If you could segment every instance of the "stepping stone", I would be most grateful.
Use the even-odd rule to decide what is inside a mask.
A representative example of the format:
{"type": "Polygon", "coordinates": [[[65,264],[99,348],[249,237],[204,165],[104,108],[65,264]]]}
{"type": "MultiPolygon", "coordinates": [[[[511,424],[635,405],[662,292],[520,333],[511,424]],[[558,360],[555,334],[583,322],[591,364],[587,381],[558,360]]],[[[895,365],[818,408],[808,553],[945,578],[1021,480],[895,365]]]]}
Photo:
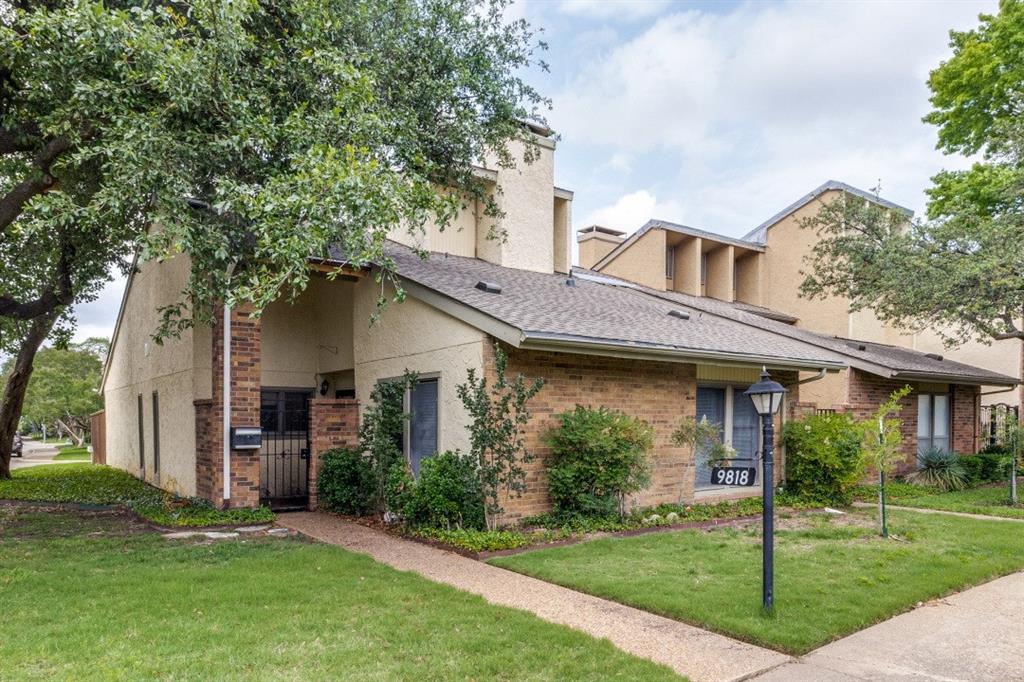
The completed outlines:
{"type": "Polygon", "coordinates": [[[272,528],[266,532],[267,534],[273,536],[286,536],[291,534],[291,530],[287,528],[272,528]]]}
{"type": "Polygon", "coordinates": [[[162,536],[163,538],[171,540],[180,539],[188,539],[201,534],[194,531],[182,531],[178,532],[167,533],[162,536]]]}
{"type": "Polygon", "coordinates": [[[255,526],[251,526],[239,527],[235,529],[236,532],[241,533],[255,533],[268,530],[272,527],[269,525],[259,525],[255,526]]]}
{"type": "Polygon", "coordinates": [[[215,540],[222,539],[228,539],[238,537],[240,533],[234,532],[226,532],[212,531],[203,533],[206,538],[215,540]]]}

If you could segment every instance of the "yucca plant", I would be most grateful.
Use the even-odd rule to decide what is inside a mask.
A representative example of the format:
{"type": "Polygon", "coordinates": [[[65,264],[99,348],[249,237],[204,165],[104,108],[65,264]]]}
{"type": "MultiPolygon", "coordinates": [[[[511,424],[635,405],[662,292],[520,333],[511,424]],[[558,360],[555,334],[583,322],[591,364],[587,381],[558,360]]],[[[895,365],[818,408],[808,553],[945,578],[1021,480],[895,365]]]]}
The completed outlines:
{"type": "Polygon", "coordinates": [[[936,487],[944,491],[959,490],[966,488],[968,481],[967,473],[956,453],[932,449],[918,454],[918,470],[908,475],[907,480],[913,483],[936,487]]]}

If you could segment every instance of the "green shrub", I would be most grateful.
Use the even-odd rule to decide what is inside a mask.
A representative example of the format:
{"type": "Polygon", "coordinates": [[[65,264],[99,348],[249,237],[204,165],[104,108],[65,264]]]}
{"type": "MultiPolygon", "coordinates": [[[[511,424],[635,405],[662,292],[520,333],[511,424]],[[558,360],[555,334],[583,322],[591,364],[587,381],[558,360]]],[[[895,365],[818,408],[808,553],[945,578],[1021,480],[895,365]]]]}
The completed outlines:
{"type": "Polygon", "coordinates": [[[786,448],[786,477],[785,488],[787,493],[799,498],[818,500],[838,504],[849,503],[852,488],[857,484],[863,475],[864,470],[861,452],[861,436],[853,419],[845,414],[839,413],[810,416],[787,424],[783,427],[782,438],[786,448]]]}
{"type": "Polygon", "coordinates": [[[983,451],[975,455],[959,457],[959,462],[967,475],[968,485],[972,486],[996,482],[1003,482],[1008,480],[1011,464],[1010,455],[994,450],[989,452],[983,451]]]}
{"type": "Polygon", "coordinates": [[[644,421],[604,407],[594,409],[577,405],[574,410],[555,416],[561,424],[546,435],[546,441],[553,451],[547,463],[549,491],[557,511],[596,515],[624,514],[624,496],[642,489],[649,483],[651,473],[646,457],[653,444],[653,429],[644,421]]]}
{"type": "Polygon", "coordinates": [[[374,510],[377,492],[376,481],[371,463],[363,453],[353,449],[340,448],[330,450],[324,453],[320,472],[317,477],[317,492],[318,502],[334,512],[359,516],[369,514],[374,510]]]}
{"type": "Polygon", "coordinates": [[[526,535],[518,531],[500,530],[454,529],[449,530],[428,527],[415,529],[412,534],[416,536],[445,543],[456,547],[475,552],[497,551],[525,546],[529,541],[526,535]]]}
{"type": "Polygon", "coordinates": [[[415,527],[427,526],[442,529],[480,529],[485,527],[484,510],[484,499],[477,473],[476,463],[473,458],[455,451],[440,453],[423,460],[418,479],[395,472],[389,485],[389,501],[393,503],[392,511],[396,512],[406,524],[415,527]]]}
{"type": "Polygon", "coordinates": [[[955,453],[932,449],[917,455],[918,469],[906,477],[908,482],[924,485],[933,486],[943,491],[960,490],[968,486],[968,480],[967,473],[961,463],[961,457],[955,453]]]}
{"type": "Polygon", "coordinates": [[[976,454],[983,454],[1006,455],[1011,454],[1011,449],[1009,445],[1002,443],[990,443],[976,454]]]}

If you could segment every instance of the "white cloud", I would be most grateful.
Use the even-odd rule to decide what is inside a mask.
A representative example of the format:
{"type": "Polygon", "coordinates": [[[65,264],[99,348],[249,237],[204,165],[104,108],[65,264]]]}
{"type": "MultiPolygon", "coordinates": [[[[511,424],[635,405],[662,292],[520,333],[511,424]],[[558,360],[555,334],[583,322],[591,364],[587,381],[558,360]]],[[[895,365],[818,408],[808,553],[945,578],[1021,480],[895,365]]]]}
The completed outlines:
{"type": "Polygon", "coordinates": [[[613,18],[628,20],[635,20],[656,15],[669,5],[669,0],[562,0],[559,6],[559,10],[566,14],[583,17],[605,19],[613,18]]]}
{"type": "MultiPolygon", "coordinates": [[[[554,95],[555,108],[549,120],[563,136],[562,157],[582,149],[605,154],[605,162],[592,163],[566,185],[581,184],[626,155],[635,171],[629,184],[642,183],[663,200],[686,202],[686,223],[739,234],[831,177],[868,188],[882,179],[884,196],[921,210],[929,177],[943,167],[957,167],[964,162],[935,152],[935,130],[919,120],[928,110],[927,73],[949,55],[948,30],[975,26],[978,12],[996,10],[995,1],[976,3],[749,3],[717,14],[689,9],[658,17],[643,30],[578,67],[554,95]]],[[[577,193],[577,204],[601,204],[609,199],[577,193]]]]}
{"type": "Polygon", "coordinates": [[[662,201],[646,190],[638,190],[619,197],[614,203],[597,209],[587,214],[582,221],[577,222],[577,228],[595,224],[620,230],[631,234],[650,218],[658,218],[670,221],[680,221],[683,214],[682,206],[675,200],[662,201]]]}

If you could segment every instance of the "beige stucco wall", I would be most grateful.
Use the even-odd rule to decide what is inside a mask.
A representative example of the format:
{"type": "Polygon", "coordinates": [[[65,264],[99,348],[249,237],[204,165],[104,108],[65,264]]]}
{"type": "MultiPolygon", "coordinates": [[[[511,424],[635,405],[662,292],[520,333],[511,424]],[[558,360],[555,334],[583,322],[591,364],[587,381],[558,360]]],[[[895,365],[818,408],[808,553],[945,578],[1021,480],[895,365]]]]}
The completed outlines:
{"type": "Polygon", "coordinates": [[[478,222],[482,214],[482,209],[475,199],[463,196],[461,209],[456,217],[442,230],[436,222],[430,222],[422,231],[412,230],[405,226],[397,227],[389,232],[388,238],[408,246],[443,253],[468,257],[475,257],[478,222]]]}
{"type": "Polygon", "coordinates": [[[624,241],[621,238],[594,232],[577,235],[579,246],[579,265],[584,268],[591,268],[615,248],[624,241]]]}
{"type": "MultiPolygon", "coordinates": [[[[926,331],[915,334],[912,339],[913,348],[928,353],[936,353],[953,360],[987,369],[1014,377],[1021,378],[1021,341],[1012,339],[994,342],[988,345],[975,341],[968,342],[956,348],[946,348],[938,334],[933,331],[926,331]]],[[[1006,403],[1012,405],[1021,405],[1022,388],[981,396],[982,404],[1006,403]]],[[[983,388],[983,392],[999,390],[993,387],[983,388]]]]}
{"type": "Polygon", "coordinates": [[[833,201],[840,196],[839,192],[830,191],[786,217],[768,229],[766,250],[764,257],[763,296],[764,306],[799,318],[798,326],[817,331],[838,336],[849,336],[848,302],[845,298],[833,297],[823,300],[810,300],[799,297],[799,286],[803,278],[800,272],[808,269],[804,259],[810,255],[818,236],[811,230],[802,229],[799,225],[800,220],[813,216],[823,204],[833,201]]]}
{"type": "Polygon", "coordinates": [[[195,495],[195,421],[193,403],[197,389],[209,391],[209,383],[196,378],[196,374],[204,370],[209,375],[210,360],[209,329],[185,330],[178,339],[167,339],[162,346],[150,340],[159,320],[158,308],[175,302],[187,283],[189,267],[187,258],[178,257],[164,263],[149,262],[141,264],[133,276],[118,331],[112,347],[108,371],[103,386],[106,415],[106,450],[108,463],[161,487],[186,495],[195,495]],[[154,390],[159,394],[160,472],[154,471],[154,443],[152,397],[154,390]],[[137,398],[142,394],[145,470],[140,472],[137,398]]]}
{"type": "Polygon", "coordinates": [[[307,288],[292,302],[282,298],[270,305],[264,313],[262,321],[262,341],[261,384],[267,387],[290,388],[316,388],[324,378],[328,379],[328,395],[333,396],[334,389],[351,387],[351,372],[354,368],[353,329],[355,322],[353,311],[353,297],[356,284],[350,281],[339,279],[332,281],[316,274],[311,279],[307,288]]]}
{"type": "Polygon", "coordinates": [[[735,296],[734,291],[734,279],[735,251],[733,245],[725,245],[707,251],[707,259],[705,289],[706,296],[725,301],[733,301],[735,296]]]}
{"type": "Polygon", "coordinates": [[[762,285],[764,258],[763,253],[753,252],[747,252],[742,255],[738,255],[735,262],[737,284],[735,293],[736,300],[755,305],[762,305],[762,285]]]}
{"type": "Polygon", "coordinates": [[[554,272],[554,141],[534,135],[538,157],[529,165],[522,160],[525,148],[523,143],[512,143],[509,150],[516,164],[510,168],[501,168],[492,158],[486,166],[497,171],[497,184],[501,191],[495,194],[496,202],[505,215],[500,224],[504,231],[504,240],[486,245],[486,233],[491,221],[484,219],[478,224],[477,256],[503,266],[547,273],[554,272]]]}
{"type": "Polygon", "coordinates": [[[666,232],[661,229],[651,229],[621,252],[601,269],[603,273],[638,283],[657,290],[664,291],[666,286],[665,271],[666,247],[666,232]]]}
{"type": "Polygon", "coordinates": [[[555,197],[553,207],[553,256],[554,268],[556,272],[566,273],[570,272],[572,263],[571,245],[572,201],[565,198],[555,197]]]}
{"type": "Polygon", "coordinates": [[[483,364],[484,333],[410,296],[402,303],[389,305],[375,324],[371,326],[370,317],[375,308],[379,285],[367,280],[355,286],[353,305],[356,395],[364,411],[373,387],[378,381],[402,376],[406,369],[420,373],[439,377],[439,423],[438,446],[440,450],[458,449],[468,452],[469,442],[466,426],[469,418],[456,394],[456,386],[466,381],[468,369],[473,368],[479,374],[483,364]]]}
{"type": "Polygon", "coordinates": [[[703,239],[696,237],[685,237],[675,244],[674,275],[672,282],[674,291],[697,296],[702,295],[701,274],[702,245],[703,239]]]}

